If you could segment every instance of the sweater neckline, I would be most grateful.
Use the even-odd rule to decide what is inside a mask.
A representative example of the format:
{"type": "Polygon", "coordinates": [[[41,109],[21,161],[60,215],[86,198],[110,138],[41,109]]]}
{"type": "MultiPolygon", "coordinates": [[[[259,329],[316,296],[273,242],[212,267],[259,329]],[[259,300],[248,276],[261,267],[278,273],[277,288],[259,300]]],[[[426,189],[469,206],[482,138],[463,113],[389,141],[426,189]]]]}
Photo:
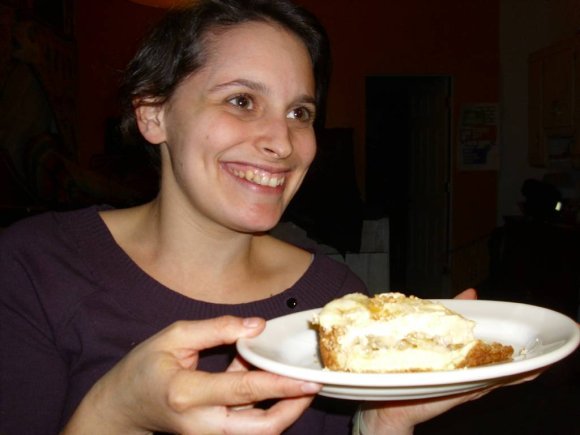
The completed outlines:
{"type": "Polygon", "coordinates": [[[113,299],[136,317],[141,318],[158,326],[164,326],[178,318],[183,319],[191,319],[210,318],[225,314],[250,316],[272,317],[276,315],[292,313],[294,309],[291,302],[300,292],[300,299],[309,298],[308,293],[300,290],[304,288],[316,287],[320,279],[316,271],[324,258],[313,253],[313,260],[309,267],[293,286],[269,298],[240,304],[223,304],[207,302],[190,298],[160,283],[141,269],[117,243],[98,212],[112,208],[108,206],[93,206],[79,211],[83,216],[70,217],[69,225],[76,236],[81,252],[86,255],[87,263],[94,280],[99,281],[99,286],[113,299]],[[267,313],[277,313],[268,316],[267,313]]]}

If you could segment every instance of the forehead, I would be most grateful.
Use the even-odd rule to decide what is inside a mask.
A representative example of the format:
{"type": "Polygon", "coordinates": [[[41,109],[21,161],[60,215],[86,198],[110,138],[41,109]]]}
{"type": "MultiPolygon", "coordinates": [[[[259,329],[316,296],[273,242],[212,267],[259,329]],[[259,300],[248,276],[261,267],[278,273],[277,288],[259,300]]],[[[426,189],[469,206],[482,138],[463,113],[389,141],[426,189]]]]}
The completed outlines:
{"type": "Polygon", "coordinates": [[[208,29],[205,33],[204,43],[209,55],[217,48],[224,44],[230,44],[236,41],[243,43],[252,43],[260,41],[269,42],[268,40],[282,46],[291,41],[302,49],[309,55],[305,42],[296,34],[279,23],[265,19],[264,21],[259,20],[243,22],[236,24],[225,26],[217,26],[208,29]]]}
{"type": "Polygon", "coordinates": [[[313,67],[309,52],[305,44],[297,35],[278,24],[266,21],[253,21],[209,31],[205,39],[205,61],[202,70],[215,70],[221,68],[249,68],[253,66],[257,69],[261,68],[276,69],[308,75],[312,79],[313,67]]]}

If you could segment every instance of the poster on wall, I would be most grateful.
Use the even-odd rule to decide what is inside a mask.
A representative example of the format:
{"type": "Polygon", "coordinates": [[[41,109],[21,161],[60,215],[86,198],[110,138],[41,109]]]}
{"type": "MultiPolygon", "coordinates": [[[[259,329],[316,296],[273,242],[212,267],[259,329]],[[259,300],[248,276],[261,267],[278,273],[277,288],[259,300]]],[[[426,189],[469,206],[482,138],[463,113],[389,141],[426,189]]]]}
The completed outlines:
{"type": "Polygon", "coordinates": [[[460,170],[499,170],[499,106],[496,104],[471,104],[461,107],[459,134],[459,166],[460,170]]]}

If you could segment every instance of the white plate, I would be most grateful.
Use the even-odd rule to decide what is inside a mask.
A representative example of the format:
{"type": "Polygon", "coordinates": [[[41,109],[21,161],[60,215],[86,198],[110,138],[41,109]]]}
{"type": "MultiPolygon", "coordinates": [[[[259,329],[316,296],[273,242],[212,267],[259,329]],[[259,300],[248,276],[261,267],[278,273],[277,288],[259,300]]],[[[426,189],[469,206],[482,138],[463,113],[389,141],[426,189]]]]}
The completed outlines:
{"type": "Polygon", "coordinates": [[[322,369],[319,357],[316,332],[309,326],[309,322],[320,309],[307,310],[267,321],[266,329],[256,338],[238,340],[237,350],[248,362],[261,369],[294,378],[323,384],[321,395],[345,399],[362,400],[401,400],[434,397],[469,391],[504,381],[516,376],[548,366],[566,357],[576,349],[580,341],[580,331],[578,325],[570,318],[557,312],[540,307],[516,303],[479,300],[438,300],[446,306],[477,322],[475,335],[483,340],[500,342],[514,346],[514,357],[513,361],[474,368],[424,373],[368,374],[337,372],[322,369]]]}

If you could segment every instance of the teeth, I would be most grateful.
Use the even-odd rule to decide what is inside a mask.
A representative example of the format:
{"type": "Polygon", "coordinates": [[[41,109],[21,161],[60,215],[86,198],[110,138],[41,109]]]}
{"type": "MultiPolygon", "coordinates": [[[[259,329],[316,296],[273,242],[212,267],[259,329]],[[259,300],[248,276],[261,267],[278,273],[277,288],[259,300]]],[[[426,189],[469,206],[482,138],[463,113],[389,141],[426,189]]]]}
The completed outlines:
{"type": "Polygon", "coordinates": [[[238,177],[262,186],[276,187],[281,185],[285,182],[285,177],[278,177],[274,176],[262,175],[257,174],[250,170],[243,171],[235,170],[232,172],[238,177]]]}

